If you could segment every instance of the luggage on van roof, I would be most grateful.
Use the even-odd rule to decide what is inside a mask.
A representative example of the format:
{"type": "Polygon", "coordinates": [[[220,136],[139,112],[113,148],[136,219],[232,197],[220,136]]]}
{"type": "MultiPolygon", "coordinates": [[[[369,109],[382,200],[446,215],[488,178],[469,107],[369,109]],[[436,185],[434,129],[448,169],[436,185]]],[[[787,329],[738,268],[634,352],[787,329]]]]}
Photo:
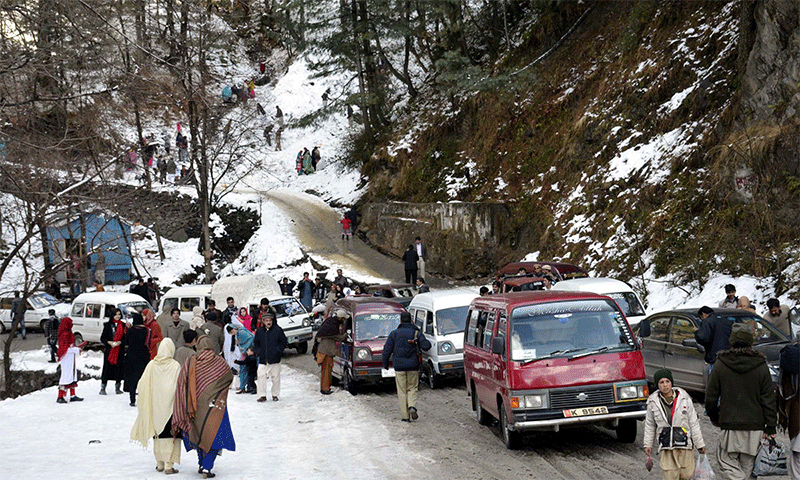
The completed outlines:
{"type": "Polygon", "coordinates": [[[512,276],[517,275],[520,268],[524,268],[529,276],[534,274],[534,265],[540,265],[544,267],[546,265],[550,266],[550,272],[555,275],[557,281],[576,278],[588,277],[588,273],[580,267],[572,264],[560,262],[538,261],[526,261],[522,262],[511,262],[500,269],[499,274],[505,276],[512,276]]]}

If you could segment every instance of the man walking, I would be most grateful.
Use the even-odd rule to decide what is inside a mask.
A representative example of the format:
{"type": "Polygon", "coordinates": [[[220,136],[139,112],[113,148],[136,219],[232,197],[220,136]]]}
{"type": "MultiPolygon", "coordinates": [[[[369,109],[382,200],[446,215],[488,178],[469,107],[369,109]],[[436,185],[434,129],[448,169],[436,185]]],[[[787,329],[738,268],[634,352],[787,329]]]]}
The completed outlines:
{"type": "Polygon", "coordinates": [[[383,348],[382,359],[383,368],[388,370],[390,359],[394,368],[398,399],[402,421],[409,422],[418,418],[416,403],[418,395],[419,369],[420,369],[419,350],[427,351],[431,348],[431,344],[422,333],[412,322],[411,316],[407,311],[400,314],[401,322],[397,329],[391,332],[383,348]]]}
{"type": "Polygon", "coordinates": [[[418,271],[418,266],[417,264],[419,257],[413,245],[409,245],[402,258],[404,262],[405,274],[405,282],[409,284],[415,285],[418,271]]]}
{"type": "Polygon", "coordinates": [[[259,360],[257,386],[258,402],[266,402],[267,377],[272,382],[271,393],[273,401],[278,401],[280,392],[280,375],[282,354],[287,344],[287,339],[282,329],[275,321],[274,315],[268,313],[261,316],[262,322],[255,334],[253,348],[259,360]]]}
{"type": "Polygon", "coordinates": [[[709,377],[705,398],[705,406],[712,423],[723,430],[718,443],[717,457],[719,462],[721,478],[725,480],[744,480],[751,477],[754,467],[755,460],[762,438],[775,437],[777,418],[775,389],[764,355],[751,349],[755,338],[746,324],[735,324],[730,337],[731,349],[719,352],[717,356],[717,362],[709,377]]]}
{"type": "MultiPolygon", "coordinates": [[[[11,305],[11,314],[12,324],[18,320],[19,322],[18,328],[21,332],[24,341],[26,338],[26,330],[24,316],[25,316],[26,306],[22,299],[19,291],[14,291],[14,298],[11,305]]],[[[15,331],[14,335],[15,339],[18,335],[15,331]]]]}

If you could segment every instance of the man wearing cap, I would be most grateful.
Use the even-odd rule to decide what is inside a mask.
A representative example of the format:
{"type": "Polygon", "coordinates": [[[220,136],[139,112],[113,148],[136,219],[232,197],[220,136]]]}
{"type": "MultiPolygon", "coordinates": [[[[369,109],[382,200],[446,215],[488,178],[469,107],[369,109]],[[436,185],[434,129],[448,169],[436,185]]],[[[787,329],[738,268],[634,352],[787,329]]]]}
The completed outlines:
{"type": "Polygon", "coordinates": [[[395,377],[402,422],[409,422],[418,418],[416,403],[418,392],[419,371],[420,367],[419,356],[419,350],[427,351],[431,348],[431,344],[414,324],[408,311],[400,314],[401,323],[396,329],[390,333],[384,346],[382,356],[383,369],[388,370],[390,358],[396,373],[395,377]]]}
{"type": "Polygon", "coordinates": [[[722,479],[748,479],[753,471],[755,459],[762,439],[769,436],[775,438],[777,418],[775,388],[764,355],[752,349],[754,338],[749,326],[739,322],[733,326],[730,341],[731,348],[717,353],[717,362],[709,378],[705,398],[705,406],[712,423],[721,429],[717,455],[722,479]]]}
{"type": "Polygon", "coordinates": [[[726,296],[719,304],[719,308],[731,308],[735,309],[738,305],[738,298],[736,295],[736,287],[732,284],[728,284],[724,286],[725,290],[726,296]]]}

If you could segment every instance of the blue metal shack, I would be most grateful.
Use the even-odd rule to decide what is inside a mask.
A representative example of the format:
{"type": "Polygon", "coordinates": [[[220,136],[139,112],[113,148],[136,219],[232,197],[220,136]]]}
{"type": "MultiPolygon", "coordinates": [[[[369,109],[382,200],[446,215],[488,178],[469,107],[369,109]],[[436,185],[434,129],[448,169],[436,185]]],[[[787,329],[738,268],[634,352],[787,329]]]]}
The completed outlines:
{"type": "MultiPolygon", "coordinates": [[[[130,282],[132,263],[129,245],[131,240],[130,233],[130,226],[122,222],[118,218],[99,211],[84,213],[85,229],[85,245],[84,254],[97,250],[102,251],[106,261],[105,274],[105,283],[125,283],[130,282]]],[[[76,253],[81,243],[81,226],[80,215],[75,214],[75,218],[62,221],[47,227],[47,235],[49,246],[49,256],[54,265],[70,258],[76,253]]],[[[57,276],[57,281],[66,282],[69,268],[60,270],[57,276]]],[[[92,270],[96,264],[97,253],[91,253],[90,258],[92,270]]]]}

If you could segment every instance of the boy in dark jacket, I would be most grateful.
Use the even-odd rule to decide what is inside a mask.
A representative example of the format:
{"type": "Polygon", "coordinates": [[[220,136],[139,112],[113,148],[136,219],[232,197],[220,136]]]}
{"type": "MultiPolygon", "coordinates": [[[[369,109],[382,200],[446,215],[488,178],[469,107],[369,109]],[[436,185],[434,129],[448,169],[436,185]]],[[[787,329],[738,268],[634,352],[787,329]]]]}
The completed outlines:
{"type": "Polygon", "coordinates": [[[417,327],[413,324],[409,313],[404,311],[401,315],[401,322],[397,329],[391,332],[384,346],[382,357],[383,368],[388,370],[390,359],[394,367],[398,398],[402,421],[409,422],[418,418],[416,404],[418,393],[419,371],[420,367],[419,350],[427,351],[431,348],[431,344],[417,327]]]}
{"type": "Polygon", "coordinates": [[[49,316],[45,323],[45,335],[50,348],[51,356],[49,363],[56,363],[56,356],[59,322],[54,309],[49,309],[48,312],[49,316]]]}
{"type": "Polygon", "coordinates": [[[287,339],[282,329],[275,321],[274,315],[268,313],[261,316],[262,322],[255,334],[253,348],[259,358],[257,388],[259,397],[257,402],[263,402],[267,400],[266,395],[267,377],[272,383],[271,393],[273,401],[278,401],[280,389],[280,363],[283,351],[287,345],[287,339]]]}

